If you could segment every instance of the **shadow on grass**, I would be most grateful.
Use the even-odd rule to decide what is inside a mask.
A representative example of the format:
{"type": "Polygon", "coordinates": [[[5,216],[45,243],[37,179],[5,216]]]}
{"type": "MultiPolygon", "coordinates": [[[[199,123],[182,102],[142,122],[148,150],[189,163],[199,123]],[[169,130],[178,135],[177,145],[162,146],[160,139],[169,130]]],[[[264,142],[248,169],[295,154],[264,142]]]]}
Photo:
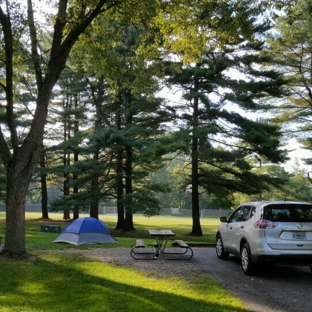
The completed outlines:
{"type": "Polygon", "coordinates": [[[71,255],[65,255],[54,252],[54,254],[43,254],[33,261],[11,261],[0,258],[1,275],[0,292],[0,311],[109,311],[128,312],[186,311],[212,311],[216,312],[223,311],[247,311],[240,307],[240,302],[230,295],[206,277],[200,276],[193,278],[174,278],[158,279],[154,276],[147,273],[142,273],[115,265],[98,262],[82,257],[71,255]]]}

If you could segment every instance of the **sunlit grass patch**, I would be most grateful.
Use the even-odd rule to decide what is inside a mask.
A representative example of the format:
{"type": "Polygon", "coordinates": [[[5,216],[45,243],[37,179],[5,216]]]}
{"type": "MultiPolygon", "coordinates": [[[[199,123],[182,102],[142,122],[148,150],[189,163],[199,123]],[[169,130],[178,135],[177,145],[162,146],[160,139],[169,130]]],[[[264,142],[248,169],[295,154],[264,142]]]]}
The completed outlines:
{"type": "Polygon", "coordinates": [[[100,262],[73,254],[65,254],[54,252],[48,252],[37,256],[36,261],[14,262],[6,260],[0,260],[1,270],[1,280],[6,282],[0,284],[0,311],[116,311],[120,312],[127,311],[197,311],[244,311],[242,303],[223,289],[205,275],[198,274],[182,277],[167,277],[159,278],[158,274],[153,275],[117,265],[100,262]]]}
{"type": "MultiPolygon", "coordinates": [[[[38,222],[39,214],[27,214],[26,231],[26,250],[34,256],[32,261],[12,261],[0,258],[1,275],[0,292],[0,312],[35,312],[39,311],[50,312],[70,311],[121,312],[145,312],[172,311],[187,312],[191,311],[202,312],[211,311],[215,312],[224,311],[245,311],[242,302],[227,292],[205,274],[201,274],[195,271],[184,275],[165,275],[156,269],[151,271],[143,272],[112,263],[104,263],[92,258],[70,252],[62,252],[66,249],[81,250],[85,252],[93,248],[103,248],[130,247],[136,238],[145,238],[147,245],[156,242],[148,235],[148,229],[154,228],[163,229],[172,229],[176,234],[175,239],[198,242],[213,242],[217,225],[220,221],[213,219],[205,219],[201,220],[204,236],[200,237],[192,237],[188,235],[192,223],[191,218],[182,217],[159,216],[151,218],[137,215],[133,218],[136,230],[129,233],[115,232],[122,234],[117,237],[119,244],[108,244],[76,246],[65,244],[56,244],[52,242],[59,234],[40,231],[41,223],[49,224],[49,220],[38,222]]],[[[116,216],[101,216],[107,227],[113,230],[116,223],[116,216]]],[[[53,219],[53,225],[60,225],[63,229],[69,222],[53,219]]],[[[0,236],[4,236],[5,230],[5,222],[0,221],[0,236]]]]}

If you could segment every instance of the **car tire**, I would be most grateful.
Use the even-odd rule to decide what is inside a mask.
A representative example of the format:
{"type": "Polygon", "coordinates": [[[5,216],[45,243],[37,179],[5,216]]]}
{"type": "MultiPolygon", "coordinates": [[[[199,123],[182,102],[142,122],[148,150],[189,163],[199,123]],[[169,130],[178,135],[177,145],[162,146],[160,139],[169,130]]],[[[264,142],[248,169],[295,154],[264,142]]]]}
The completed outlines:
{"type": "Polygon", "coordinates": [[[243,272],[247,275],[253,275],[255,272],[255,268],[256,266],[252,259],[250,248],[248,244],[246,243],[244,243],[241,249],[240,255],[241,259],[241,265],[243,272]]]}
{"type": "Polygon", "coordinates": [[[310,265],[309,268],[312,273],[312,265],[310,265]]]}
{"type": "Polygon", "coordinates": [[[221,236],[222,235],[217,235],[216,244],[216,253],[218,258],[223,260],[227,260],[229,257],[229,252],[224,251],[223,242],[221,236]]]}

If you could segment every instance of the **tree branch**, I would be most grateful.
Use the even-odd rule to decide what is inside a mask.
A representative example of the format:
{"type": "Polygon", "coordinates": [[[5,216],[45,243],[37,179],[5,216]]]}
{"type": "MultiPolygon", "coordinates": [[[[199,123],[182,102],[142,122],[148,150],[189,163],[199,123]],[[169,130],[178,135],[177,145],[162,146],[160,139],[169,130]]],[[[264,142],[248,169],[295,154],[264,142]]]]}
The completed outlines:
{"type": "Polygon", "coordinates": [[[31,54],[34,66],[34,67],[36,78],[38,89],[41,89],[42,83],[42,73],[40,63],[40,59],[37,48],[38,44],[36,29],[34,21],[34,15],[33,11],[32,0],[27,0],[28,8],[28,19],[30,35],[31,43],[31,54]]]}
{"type": "Polygon", "coordinates": [[[14,120],[13,97],[13,36],[10,17],[9,13],[8,2],[6,1],[7,14],[4,13],[0,6],[0,22],[2,26],[2,31],[4,40],[5,60],[6,80],[6,84],[4,88],[6,95],[6,110],[7,124],[10,131],[12,148],[15,150],[18,146],[18,140],[16,126],[14,120]]]}
{"type": "Polygon", "coordinates": [[[3,134],[1,127],[0,130],[0,150],[1,158],[6,168],[8,168],[8,166],[10,162],[12,157],[9,149],[6,142],[4,137],[3,134]]]}

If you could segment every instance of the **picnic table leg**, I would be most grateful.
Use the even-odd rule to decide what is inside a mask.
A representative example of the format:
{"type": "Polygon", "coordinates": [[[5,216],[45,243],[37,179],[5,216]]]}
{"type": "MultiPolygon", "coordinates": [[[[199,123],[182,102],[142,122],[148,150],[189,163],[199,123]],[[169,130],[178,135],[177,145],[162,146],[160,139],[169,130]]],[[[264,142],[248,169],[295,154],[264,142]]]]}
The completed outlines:
{"type": "Polygon", "coordinates": [[[156,237],[156,246],[155,244],[156,251],[156,255],[157,259],[161,254],[162,252],[161,250],[162,246],[162,242],[160,238],[158,237],[156,237]]]}
{"type": "Polygon", "coordinates": [[[158,256],[163,255],[168,241],[168,237],[164,237],[162,236],[160,237],[156,237],[157,247],[158,248],[157,253],[158,256]]]}

